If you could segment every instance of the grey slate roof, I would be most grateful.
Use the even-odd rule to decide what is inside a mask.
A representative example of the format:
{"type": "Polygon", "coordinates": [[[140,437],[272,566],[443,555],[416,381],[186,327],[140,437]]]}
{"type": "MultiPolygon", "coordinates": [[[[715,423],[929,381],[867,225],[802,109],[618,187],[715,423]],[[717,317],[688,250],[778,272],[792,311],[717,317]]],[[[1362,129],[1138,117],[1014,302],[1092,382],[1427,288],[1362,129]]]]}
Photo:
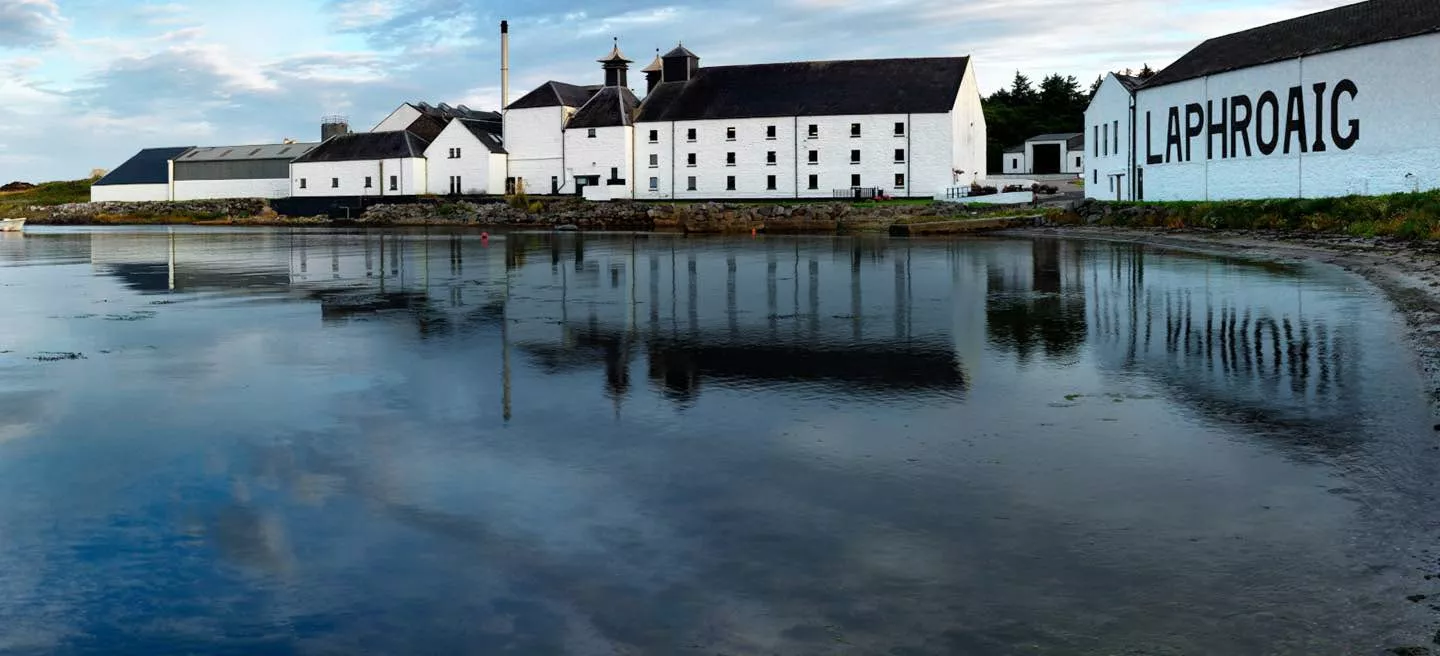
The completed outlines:
{"type": "Polygon", "coordinates": [[[1145,88],[1156,87],[1229,71],[1371,44],[1440,32],[1440,3],[1435,0],[1371,0],[1207,40],[1144,83],[1145,88]]]}
{"type": "Polygon", "coordinates": [[[354,133],[333,137],[303,156],[294,161],[297,163],[352,161],[423,157],[428,141],[407,131],[388,131],[354,133]]]}
{"type": "Polygon", "coordinates": [[[1027,139],[1027,143],[1034,142],[1055,142],[1059,141],[1068,143],[1072,139],[1079,137],[1083,144],[1083,133],[1054,133],[1050,134],[1043,134],[1027,139]]]}
{"type": "Polygon", "coordinates": [[[948,113],[953,107],[968,64],[968,57],[858,60],[784,63],[701,68],[690,81],[661,83],[648,95],[635,122],[768,117],[924,113],[948,113]]]}
{"type": "Polygon", "coordinates": [[[585,87],[554,81],[550,81],[543,84],[510,105],[507,109],[521,109],[562,106],[580,108],[602,87],[596,86],[585,87]]]}
{"type": "Polygon", "coordinates": [[[193,147],[145,148],[95,183],[94,186],[133,185],[131,184],[169,184],[169,161],[178,157],[191,150],[193,147]]]}
{"type": "Polygon", "coordinates": [[[641,71],[642,73],[663,72],[663,61],[657,50],[656,58],[651,63],[641,71]]]}
{"type": "Polygon", "coordinates": [[[307,153],[319,145],[319,142],[307,143],[205,147],[194,148],[175,160],[184,162],[272,160],[280,159],[292,160],[307,153]]]}
{"type": "Polygon", "coordinates": [[[1119,74],[1115,74],[1117,81],[1128,91],[1132,93],[1145,83],[1144,79],[1134,76],[1119,74]]]}
{"type": "Polygon", "coordinates": [[[449,119],[462,118],[476,120],[502,121],[502,116],[497,112],[473,110],[464,105],[453,107],[443,102],[434,106],[424,102],[409,103],[411,107],[427,115],[449,119]]]}
{"type": "Polygon", "coordinates": [[[438,115],[423,114],[416,118],[405,130],[419,137],[428,143],[434,140],[449,124],[451,118],[438,115]]]}
{"type": "Polygon", "coordinates": [[[679,57],[698,58],[698,56],[684,47],[682,43],[670,51],[663,56],[665,58],[674,58],[679,57]]]}
{"type": "Polygon", "coordinates": [[[1071,151],[1083,151],[1085,146],[1086,139],[1084,133],[1079,133],[1067,140],[1067,149],[1071,151]]]}
{"type": "Polygon", "coordinates": [[[571,129],[612,127],[632,125],[635,112],[640,103],[634,94],[626,87],[606,87],[594,95],[567,123],[566,128],[571,129]]]}
{"type": "Polygon", "coordinates": [[[1023,145],[1013,146],[1008,148],[1003,151],[1004,154],[1024,154],[1027,148],[1023,145]]]}
{"type": "Polygon", "coordinates": [[[500,154],[508,154],[503,145],[503,139],[491,130],[489,122],[464,119],[458,119],[461,125],[470,131],[491,153],[500,154]]]}

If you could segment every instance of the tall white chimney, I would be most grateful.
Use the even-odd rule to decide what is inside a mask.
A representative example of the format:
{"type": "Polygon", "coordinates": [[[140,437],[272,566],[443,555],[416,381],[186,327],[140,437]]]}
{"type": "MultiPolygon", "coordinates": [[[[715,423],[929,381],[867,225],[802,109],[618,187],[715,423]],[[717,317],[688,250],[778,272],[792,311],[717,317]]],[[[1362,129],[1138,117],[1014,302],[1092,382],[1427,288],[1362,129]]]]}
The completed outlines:
{"type": "Polygon", "coordinates": [[[502,20],[500,25],[501,33],[501,90],[502,100],[500,109],[503,111],[509,105],[509,38],[508,21],[502,20]]]}

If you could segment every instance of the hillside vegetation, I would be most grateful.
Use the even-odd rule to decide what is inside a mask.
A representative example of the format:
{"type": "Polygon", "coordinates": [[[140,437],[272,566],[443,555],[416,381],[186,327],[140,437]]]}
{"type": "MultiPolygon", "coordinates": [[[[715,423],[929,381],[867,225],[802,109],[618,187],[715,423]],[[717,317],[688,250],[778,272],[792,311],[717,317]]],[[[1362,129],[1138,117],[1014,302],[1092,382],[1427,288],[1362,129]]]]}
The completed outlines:
{"type": "Polygon", "coordinates": [[[1310,233],[1345,234],[1357,237],[1390,237],[1409,240],[1440,240],[1440,189],[1422,192],[1375,196],[1353,196],[1333,198],[1198,202],[1126,203],[1107,202],[1080,208],[1078,213],[1082,219],[1094,220],[1103,225],[1180,229],[1265,230],[1310,233]]]}
{"type": "Polygon", "coordinates": [[[0,192],[0,217],[20,217],[27,216],[27,209],[32,206],[48,206],[89,202],[90,198],[90,188],[95,179],[50,182],[41,184],[32,189],[18,192],[0,192]]]}

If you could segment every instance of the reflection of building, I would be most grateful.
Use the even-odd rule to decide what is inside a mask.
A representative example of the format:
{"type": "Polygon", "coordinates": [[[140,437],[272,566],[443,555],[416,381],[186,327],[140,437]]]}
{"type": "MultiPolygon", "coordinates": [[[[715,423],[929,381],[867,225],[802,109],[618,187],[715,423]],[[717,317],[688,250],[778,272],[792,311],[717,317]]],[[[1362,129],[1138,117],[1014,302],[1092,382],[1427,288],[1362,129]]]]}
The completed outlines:
{"type": "Polygon", "coordinates": [[[1076,242],[1042,239],[1030,242],[1028,253],[1018,253],[1008,261],[991,261],[987,271],[988,294],[985,311],[990,342],[999,349],[1015,352],[1022,363],[1028,362],[1037,350],[1043,351],[1048,360],[1070,359],[1077,353],[1087,338],[1086,303],[1081,254],[1086,246],[1076,242]]]}

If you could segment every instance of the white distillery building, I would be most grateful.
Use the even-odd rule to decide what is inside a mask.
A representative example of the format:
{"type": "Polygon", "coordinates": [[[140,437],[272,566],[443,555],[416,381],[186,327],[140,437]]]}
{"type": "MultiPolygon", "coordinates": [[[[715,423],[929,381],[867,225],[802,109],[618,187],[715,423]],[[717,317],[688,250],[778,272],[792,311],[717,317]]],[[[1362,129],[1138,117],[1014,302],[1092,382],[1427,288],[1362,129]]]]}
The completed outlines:
{"type": "Polygon", "coordinates": [[[1088,171],[1086,175],[1086,190],[1089,197],[1093,198],[1122,201],[1132,200],[1130,157],[1132,152],[1131,111],[1135,92],[1143,82],[1140,78],[1112,73],[1106,76],[1092,98],[1086,113],[1086,124],[1091,131],[1088,171]]]}
{"type": "Polygon", "coordinates": [[[463,118],[453,119],[425,150],[428,193],[455,195],[469,195],[502,194],[505,190],[507,152],[499,135],[496,123],[463,118]]]}
{"type": "Polygon", "coordinates": [[[171,169],[174,159],[190,151],[194,147],[145,148],[91,186],[91,202],[107,202],[111,201],[134,202],[168,201],[174,198],[171,169]]]}
{"type": "Polygon", "coordinates": [[[1027,140],[1023,145],[1010,148],[1003,153],[1003,172],[1008,175],[1082,175],[1085,169],[1084,164],[1086,141],[1084,133],[1063,133],[1038,135],[1027,140]]]}
{"type": "Polygon", "coordinates": [[[290,193],[290,166],[292,161],[318,147],[318,143],[289,143],[262,145],[193,148],[174,159],[172,164],[173,200],[179,201],[211,199],[256,198],[276,199],[288,197],[290,193]]]}
{"type": "Polygon", "coordinates": [[[601,61],[606,84],[589,87],[548,82],[507,107],[505,123],[511,178],[533,193],[582,193],[590,198],[695,199],[822,198],[881,192],[898,197],[930,197],[983,180],[986,156],[985,122],[973,68],[969,57],[784,63],[701,68],[699,57],[681,45],[646,67],[647,96],[639,101],[627,89],[628,61],[616,47],[601,61]]]}
{"type": "MultiPolygon", "coordinates": [[[[1121,122],[1122,143],[1134,144],[1121,171],[1128,196],[1143,200],[1203,200],[1370,195],[1440,188],[1440,124],[1432,91],[1440,87],[1440,68],[1428,64],[1440,60],[1440,3],[1427,0],[1372,0],[1208,40],[1133,90],[1133,110],[1121,108],[1122,102],[1098,97],[1086,114],[1089,129],[1121,122]]],[[[1110,198],[1104,184],[1087,187],[1092,197],[1110,198]]],[[[1091,178],[1101,175],[1098,160],[1092,168],[1091,178]]],[[[1117,175],[1112,164],[1105,176],[1117,175]]]]}

